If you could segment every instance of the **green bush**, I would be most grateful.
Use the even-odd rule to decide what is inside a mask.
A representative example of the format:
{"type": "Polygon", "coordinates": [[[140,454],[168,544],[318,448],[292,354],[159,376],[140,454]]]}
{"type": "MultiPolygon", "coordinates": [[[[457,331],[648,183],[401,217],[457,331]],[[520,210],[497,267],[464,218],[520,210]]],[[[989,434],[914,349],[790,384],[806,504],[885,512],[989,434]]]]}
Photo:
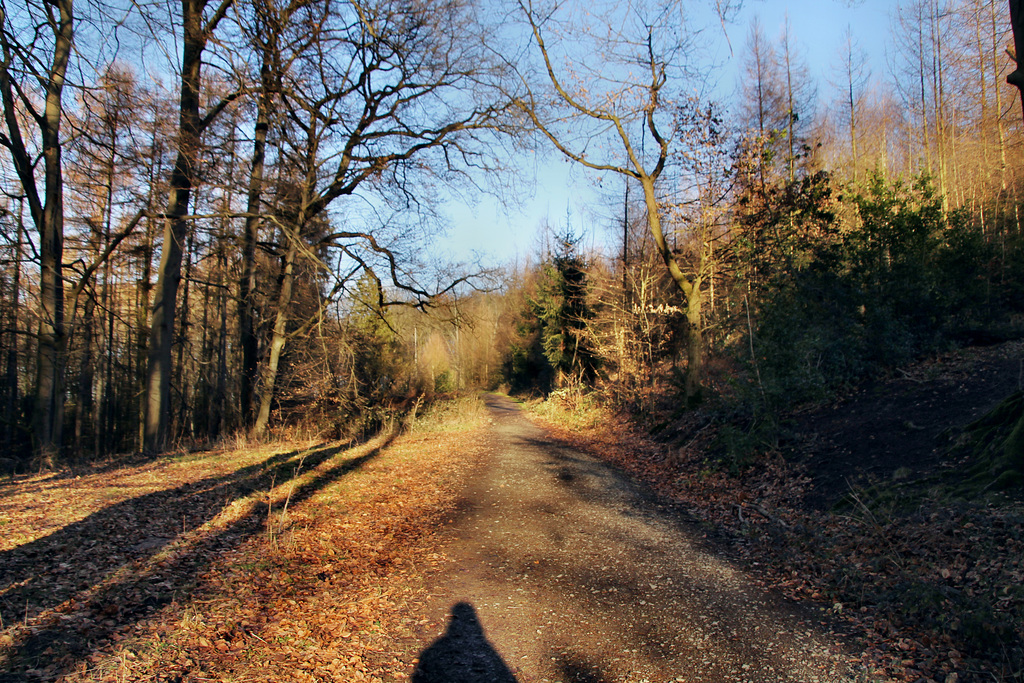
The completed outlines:
{"type": "Polygon", "coordinates": [[[458,388],[454,373],[451,370],[447,369],[435,376],[434,385],[434,391],[437,393],[446,394],[455,392],[458,388]]]}
{"type": "Polygon", "coordinates": [[[980,318],[986,305],[984,293],[989,247],[961,213],[945,213],[926,176],[909,183],[887,182],[876,174],[862,187],[850,188],[842,199],[827,177],[806,179],[781,197],[776,211],[767,214],[770,224],[752,232],[745,255],[757,312],[753,343],[756,369],[764,395],[774,407],[823,398],[840,387],[862,381],[866,376],[906,363],[923,353],[942,347],[961,322],[980,318]]]}

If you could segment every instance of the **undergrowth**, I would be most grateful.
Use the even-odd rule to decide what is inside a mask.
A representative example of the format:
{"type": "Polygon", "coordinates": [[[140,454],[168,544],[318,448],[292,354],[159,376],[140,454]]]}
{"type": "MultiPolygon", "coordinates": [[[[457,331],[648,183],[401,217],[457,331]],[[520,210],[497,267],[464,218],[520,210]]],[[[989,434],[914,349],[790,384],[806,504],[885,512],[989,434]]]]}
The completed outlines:
{"type": "Polygon", "coordinates": [[[529,402],[527,406],[531,411],[545,419],[571,429],[591,429],[607,418],[607,410],[594,392],[587,392],[577,387],[556,390],[550,393],[545,400],[529,402]]]}
{"type": "Polygon", "coordinates": [[[487,415],[486,409],[482,397],[477,393],[467,395],[458,395],[433,401],[425,406],[410,424],[409,430],[414,433],[423,433],[467,431],[477,428],[482,424],[487,415]]]}
{"type": "Polygon", "coordinates": [[[850,491],[845,504],[826,512],[807,508],[802,500],[810,482],[798,466],[784,460],[773,446],[779,425],[747,420],[726,425],[694,410],[661,429],[658,441],[632,427],[624,416],[602,406],[595,396],[570,400],[560,396],[533,405],[533,413],[546,421],[558,437],[615,464],[691,510],[704,527],[724,532],[739,552],[777,590],[797,601],[816,603],[849,625],[862,639],[865,669],[898,681],[1024,681],[1024,509],[1024,505],[1005,497],[980,503],[950,498],[934,477],[912,484],[899,478],[850,491]]]}

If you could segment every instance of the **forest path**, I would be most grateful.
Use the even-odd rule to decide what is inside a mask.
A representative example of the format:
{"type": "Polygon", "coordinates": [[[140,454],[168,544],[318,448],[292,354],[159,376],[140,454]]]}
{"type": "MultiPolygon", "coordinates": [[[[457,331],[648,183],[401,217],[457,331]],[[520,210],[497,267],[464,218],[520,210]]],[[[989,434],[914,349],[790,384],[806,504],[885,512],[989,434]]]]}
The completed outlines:
{"type": "Polygon", "coordinates": [[[454,560],[450,570],[428,578],[429,614],[435,630],[424,633],[420,658],[412,683],[578,681],[586,683],[696,681],[852,681],[846,654],[834,636],[821,632],[814,617],[788,607],[696,537],[693,524],[614,470],[585,454],[557,445],[508,398],[491,394],[486,400],[492,419],[486,463],[472,479],[446,536],[445,552],[454,560]]]}

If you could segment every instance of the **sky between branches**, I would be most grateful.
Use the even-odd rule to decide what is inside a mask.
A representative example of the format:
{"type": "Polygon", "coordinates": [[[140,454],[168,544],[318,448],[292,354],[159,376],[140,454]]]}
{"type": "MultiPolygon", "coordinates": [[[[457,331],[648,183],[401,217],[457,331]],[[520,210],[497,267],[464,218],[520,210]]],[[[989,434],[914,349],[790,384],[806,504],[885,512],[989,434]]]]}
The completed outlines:
{"type": "MultiPolygon", "coordinates": [[[[885,80],[888,74],[887,58],[890,51],[892,18],[897,0],[745,0],[740,12],[723,29],[705,3],[689,0],[692,25],[705,26],[701,39],[706,50],[707,98],[717,100],[730,115],[739,98],[739,78],[744,66],[744,48],[752,20],[758,18],[767,37],[775,41],[782,32],[788,17],[792,42],[817,84],[819,103],[825,103],[837,96],[829,80],[834,80],[848,26],[856,44],[868,58],[872,82],[885,80]]],[[[545,148],[521,163],[536,179],[525,182],[518,207],[504,205],[493,197],[481,196],[475,206],[457,200],[446,207],[450,223],[448,234],[436,243],[437,249],[463,262],[479,256],[489,265],[522,262],[538,251],[544,224],[563,230],[568,220],[587,248],[603,248],[619,232],[611,216],[621,209],[622,181],[614,188],[584,170],[570,166],[552,150],[545,148]]]]}

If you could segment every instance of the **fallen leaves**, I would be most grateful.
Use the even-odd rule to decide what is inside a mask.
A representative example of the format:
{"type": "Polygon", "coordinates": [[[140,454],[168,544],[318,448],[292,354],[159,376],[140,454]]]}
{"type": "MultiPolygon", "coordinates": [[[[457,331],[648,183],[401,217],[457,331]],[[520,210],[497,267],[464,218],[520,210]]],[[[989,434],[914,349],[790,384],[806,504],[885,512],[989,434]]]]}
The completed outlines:
{"type": "Polygon", "coordinates": [[[13,484],[2,501],[7,546],[0,558],[0,607],[4,619],[0,639],[0,667],[26,680],[97,681],[165,680],[174,681],[233,678],[274,681],[370,681],[410,670],[412,664],[397,660],[388,644],[412,631],[420,576],[443,559],[433,551],[431,535],[449,514],[459,486],[481,452],[475,433],[434,430],[342,448],[337,445],[189,456],[187,468],[172,460],[125,468],[110,474],[111,488],[99,472],[78,478],[43,477],[13,484]],[[50,518],[38,529],[40,507],[26,502],[44,488],[49,492],[50,518]]]}
{"type": "Polygon", "coordinates": [[[860,638],[863,651],[858,659],[864,671],[887,680],[915,682],[1022,680],[1024,674],[1024,507],[1018,502],[998,506],[926,500],[910,513],[889,512],[875,500],[834,513],[809,509],[802,503],[811,481],[776,453],[766,453],[738,476],[705,464],[713,432],[698,426],[699,415],[690,412],[692,440],[683,448],[668,447],[645,436],[623,417],[610,414],[585,426],[565,427],[549,409],[545,426],[563,442],[597,455],[646,482],[660,494],[688,508],[705,529],[713,529],[764,582],[792,600],[816,605],[824,616],[860,638]]]}

